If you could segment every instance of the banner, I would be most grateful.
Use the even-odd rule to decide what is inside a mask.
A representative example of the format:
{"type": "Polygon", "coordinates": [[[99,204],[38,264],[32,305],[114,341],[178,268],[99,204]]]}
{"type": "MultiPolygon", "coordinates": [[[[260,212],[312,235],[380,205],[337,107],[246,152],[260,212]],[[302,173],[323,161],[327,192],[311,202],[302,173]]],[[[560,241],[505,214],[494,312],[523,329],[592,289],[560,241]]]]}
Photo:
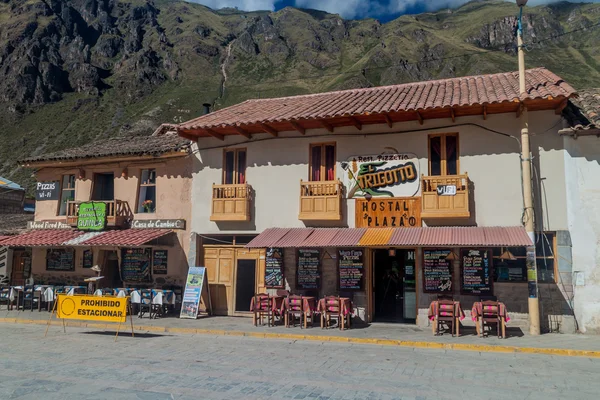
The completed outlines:
{"type": "Polygon", "coordinates": [[[90,320],[122,323],[126,321],[128,298],[88,296],[83,295],[71,296],[63,294],[57,295],[57,317],[63,319],[69,319],[90,320]]]}
{"type": "Polygon", "coordinates": [[[36,197],[36,201],[55,200],[59,200],[60,196],[60,183],[57,181],[52,181],[48,182],[37,182],[35,195],[36,197]]]}
{"type": "Polygon", "coordinates": [[[106,226],[106,214],[107,204],[103,202],[92,202],[81,203],[79,207],[77,223],[77,229],[81,230],[98,231],[104,230],[106,226]]]}
{"type": "MultiPolygon", "coordinates": [[[[180,318],[189,318],[196,319],[198,315],[200,301],[203,293],[209,296],[208,285],[205,267],[190,267],[188,273],[185,290],[182,303],[180,318]]],[[[210,305],[210,297],[208,297],[209,303],[210,305]]]]}

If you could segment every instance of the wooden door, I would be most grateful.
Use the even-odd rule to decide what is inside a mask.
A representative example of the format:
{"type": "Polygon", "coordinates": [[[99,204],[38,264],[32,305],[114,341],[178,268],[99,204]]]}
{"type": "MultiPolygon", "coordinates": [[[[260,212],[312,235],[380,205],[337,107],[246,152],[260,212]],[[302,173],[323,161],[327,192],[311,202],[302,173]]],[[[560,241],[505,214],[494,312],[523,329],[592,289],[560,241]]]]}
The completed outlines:
{"type": "Polygon", "coordinates": [[[20,286],[25,285],[26,273],[29,273],[31,264],[31,257],[28,252],[20,251],[14,251],[13,254],[13,260],[11,278],[11,286],[20,286]],[[25,270],[29,269],[29,271],[25,270]]]}
{"type": "MultiPolygon", "coordinates": [[[[265,249],[256,249],[236,248],[235,255],[236,265],[239,269],[239,261],[250,261],[254,262],[255,268],[255,273],[253,285],[254,287],[254,293],[266,293],[266,288],[264,279],[265,277],[265,270],[266,266],[265,261],[265,249]]],[[[236,313],[237,316],[249,316],[250,314],[249,308],[250,304],[248,303],[247,309],[243,310],[240,307],[236,313]]],[[[237,304],[237,287],[234,293],[236,298],[234,300],[237,304]]],[[[237,282],[234,284],[237,286],[237,282]]]]}
{"type": "Polygon", "coordinates": [[[211,302],[214,315],[232,315],[234,311],[233,302],[233,284],[234,248],[212,248],[204,247],[204,264],[207,270],[207,274],[211,299],[211,302]]]}

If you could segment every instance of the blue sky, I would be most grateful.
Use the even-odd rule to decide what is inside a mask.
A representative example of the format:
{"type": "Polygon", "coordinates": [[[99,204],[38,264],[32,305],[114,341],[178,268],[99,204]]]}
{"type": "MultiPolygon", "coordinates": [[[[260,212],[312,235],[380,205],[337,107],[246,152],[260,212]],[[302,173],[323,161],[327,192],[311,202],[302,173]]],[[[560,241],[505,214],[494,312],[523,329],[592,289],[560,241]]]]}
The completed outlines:
{"type": "MultiPolygon", "coordinates": [[[[393,19],[402,14],[412,14],[427,11],[435,11],[451,7],[457,7],[469,1],[467,0],[187,0],[203,4],[214,9],[226,7],[236,7],[242,10],[250,11],[255,10],[278,10],[286,6],[292,6],[304,8],[310,8],[338,14],[345,18],[358,19],[370,17],[379,19],[384,22],[393,19]]],[[[560,0],[529,0],[528,5],[536,5],[556,2],[560,0]]],[[[576,0],[571,2],[600,2],[600,0],[576,0]]]]}

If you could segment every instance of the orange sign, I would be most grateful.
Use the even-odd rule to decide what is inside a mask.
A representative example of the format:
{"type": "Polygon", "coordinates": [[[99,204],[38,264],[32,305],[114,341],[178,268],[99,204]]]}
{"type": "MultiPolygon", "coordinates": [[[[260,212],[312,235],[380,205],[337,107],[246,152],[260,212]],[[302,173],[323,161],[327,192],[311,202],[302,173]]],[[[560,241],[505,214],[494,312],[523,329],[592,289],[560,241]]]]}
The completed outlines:
{"type": "Polygon", "coordinates": [[[372,198],[371,200],[361,199],[356,199],[355,206],[355,224],[357,228],[365,227],[372,228],[421,227],[421,199],[412,197],[410,198],[372,198]]]}

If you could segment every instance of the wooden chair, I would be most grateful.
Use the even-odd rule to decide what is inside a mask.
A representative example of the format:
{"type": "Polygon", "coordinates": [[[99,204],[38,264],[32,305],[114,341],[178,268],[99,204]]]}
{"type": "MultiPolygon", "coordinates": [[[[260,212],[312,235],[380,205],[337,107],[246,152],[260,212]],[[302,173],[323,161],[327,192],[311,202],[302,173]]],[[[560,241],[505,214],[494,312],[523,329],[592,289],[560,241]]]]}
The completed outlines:
{"type": "Polygon", "coordinates": [[[28,307],[32,312],[36,303],[38,304],[41,297],[41,292],[37,292],[37,298],[36,295],[36,291],[34,290],[34,286],[25,286],[22,293],[22,297],[21,304],[24,311],[28,307]]]}
{"type": "Polygon", "coordinates": [[[258,324],[263,325],[263,316],[267,316],[267,325],[270,326],[275,323],[274,322],[273,304],[274,300],[270,295],[264,293],[256,294],[254,298],[253,321],[255,327],[258,324]]]}
{"type": "Polygon", "coordinates": [[[439,294],[441,295],[437,295],[437,300],[440,301],[453,301],[454,299],[452,295],[444,294],[439,294]]]}
{"type": "Polygon", "coordinates": [[[502,324],[501,317],[499,311],[499,306],[498,302],[494,301],[482,301],[481,320],[481,337],[485,336],[485,325],[496,324],[497,333],[497,337],[502,338],[500,329],[502,324]]]}
{"type": "Polygon", "coordinates": [[[302,328],[303,318],[304,316],[304,327],[306,327],[306,317],[304,307],[304,297],[296,295],[291,295],[285,298],[286,306],[285,323],[286,327],[289,327],[290,318],[292,319],[292,323],[295,328],[295,317],[298,316],[302,328]]]}
{"type": "Polygon", "coordinates": [[[8,287],[1,287],[0,290],[0,309],[2,305],[2,304],[6,304],[7,308],[7,311],[12,309],[12,306],[10,298],[10,287],[6,286],[8,287]]]}
{"type": "Polygon", "coordinates": [[[338,325],[341,330],[344,330],[345,326],[345,318],[342,311],[342,303],[340,297],[334,296],[328,296],[324,298],[324,309],[321,315],[321,328],[327,328],[331,326],[331,317],[337,318],[338,325]]]}
{"type": "Polygon", "coordinates": [[[147,311],[149,314],[149,319],[155,318],[161,306],[157,304],[153,304],[154,297],[154,293],[152,289],[142,289],[140,292],[140,309],[138,314],[139,318],[143,318],[143,316],[147,311]]]}
{"type": "Polygon", "coordinates": [[[454,301],[450,300],[439,300],[437,309],[436,322],[437,326],[436,327],[437,331],[436,335],[440,335],[440,328],[443,323],[450,325],[452,335],[454,338],[455,334],[456,313],[454,301]]]}

